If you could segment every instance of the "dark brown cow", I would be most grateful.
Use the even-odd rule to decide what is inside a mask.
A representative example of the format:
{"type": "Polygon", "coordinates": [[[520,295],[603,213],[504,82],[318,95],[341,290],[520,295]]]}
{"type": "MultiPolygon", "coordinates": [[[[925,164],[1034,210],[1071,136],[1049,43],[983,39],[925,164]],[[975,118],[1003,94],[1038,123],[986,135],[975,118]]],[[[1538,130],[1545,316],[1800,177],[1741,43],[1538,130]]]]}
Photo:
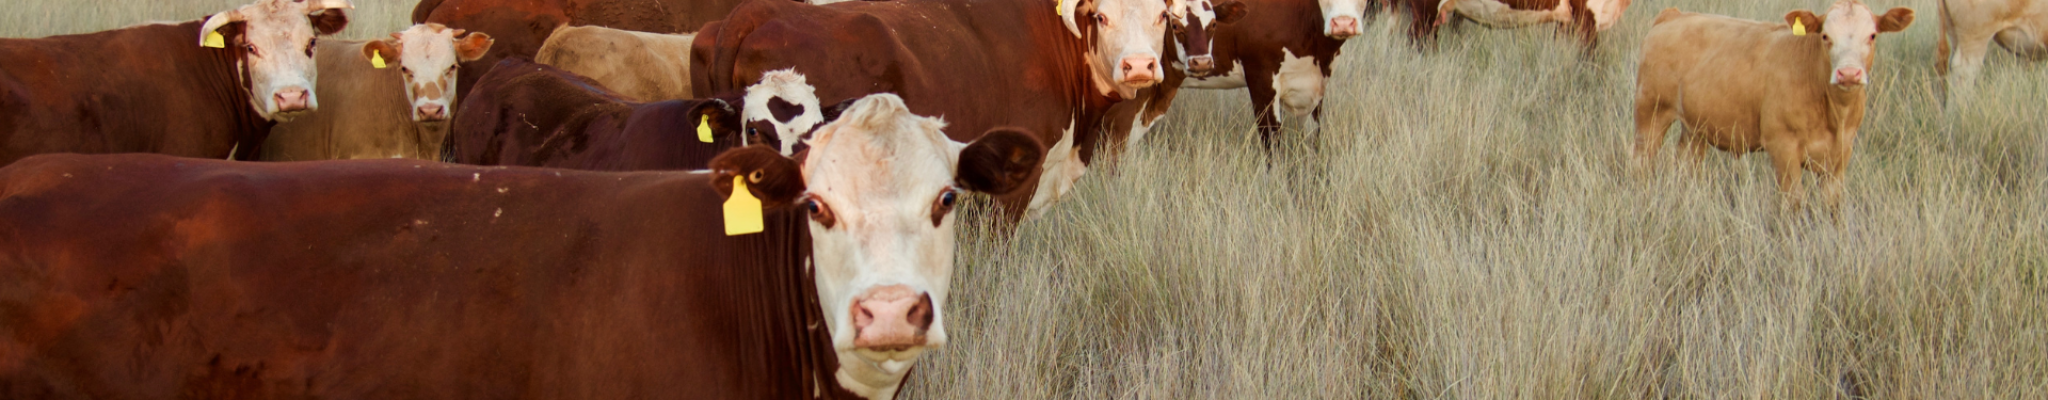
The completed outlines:
{"type": "Polygon", "coordinates": [[[311,56],[316,36],[340,31],[348,22],[341,9],[352,8],[346,0],[295,1],[261,0],[253,4],[180,24],[152,24],[95,33],[32,39],[0,39],[0,165],[37,153],[70,152],[91,153],[150,152],[195,157],[253,159],[274,122],[318,107],[314,84],[317,72],[311,56]],[[208,48],[209,38],[217,39],[221,48],[208,48]]]}
{"type": "Polygon", "coordinates": [[[236,163],[145,155],[45,155],[0,169],[0,398],[411,399],[415,398],[666,399],[890,398],[922,351],[946,343],[943,310],[957,220],[951,213],[958,190],[1011,190],[1037,165],[1038,145],[1022,133],[998,132],[966,145],[944,141],[934,120],[909,115],[893,98],[857,104],[846,122],[827,127],[803,166],[762,146],[728,152],[713,163],[716,172],[599,173],[551,169],[469,167],[411,160],[281,163],[236,163]],[[762,233],[728,236],[722,211],[737,178],[746,181],[763,214],[762,233]],[[871,167],[885,159],[903,168],[871,167]]]}
{"type": "MultiPolygon", "coordinates": [[[[1187,26],[1174,39],[1179,48],[1189,50],[1176,64],[1187,69],[1189,75],[1180,87],[1195,89],[1248,89],[1262,141],[1270,151],[1281,126],[1282,116],[1319,118],[1331,67],[1345,41],[1326,34],[1317,24],[1322,15],[1319,4],[1311,0],[1234,0],[1212,5],[1211,0],[1190,0],[1185,6],[1190,8],[1187,26]]],[[[1155,120],[1140,120],[1134,132],[1141,132],[1155,120]]]]}
{"type": "MultiPolygon", "coordinates": [[[[788,156],[792,147],[775,135],[762,133],[741,122],[740,98],[673,100],[640,104],[611,92],[587,78],[549,66],[511,57],[501,62],[479,82],[473,101],[461,109],[452,125],[453,161],[467,164],[533,166],[596,170],[702,169],[718,152],[752,143],[767,144],[788,156]],[[697,131],[700,124],[709,131],[712,142],[704,142],[697,131]]],[[[822,110],[826,116],[805,118],[804,133],[837,115],[831,110],[822,110]]],[[[756,85],[754,92],[769,92],[766,102],[788,104],[765,85],[756,85]]],[[[795,112],[822,112],[815,107],[795,112]]]]}
{"type": "Polygon", "coordinates": [[[424,0],[417,4],[412,14],[414,24],[432,22],[492,35],[499,42],[479,62],[464,65],[458,81],[458,96],[465,95],[477,79],[499,60],[513,56],[534,59],[550,34],[560,25],[599,26],[617,29],[665,34],[692,33],[709,22],[724,18],[741,0],[731,0],[424,0]]]}
{"type": "Polygon", "coordinates": [[[698,97],[732,92],[772,71],[790,69],[809,76],[819,99],[829,103],[873,93],[897,93],[920,115],[940,116],[957,129],[948,131],[955,139],[968,139],[999,126],[1017,126],[1051,145],[1041,176],[1031,177],[1038,189],[998,198],[1013,220],[1037,213],[1060,198],[1085,170],[1101,137],[1099,123],[1107,108],[1160,81],[1162,49],[1170,15],[1167,0],[903,0],[880,2],[846,2],[820,6],[771,0],[758,0],[736,7],[731,16],[698,32],[691,54],[692,87],[698,97]]]}

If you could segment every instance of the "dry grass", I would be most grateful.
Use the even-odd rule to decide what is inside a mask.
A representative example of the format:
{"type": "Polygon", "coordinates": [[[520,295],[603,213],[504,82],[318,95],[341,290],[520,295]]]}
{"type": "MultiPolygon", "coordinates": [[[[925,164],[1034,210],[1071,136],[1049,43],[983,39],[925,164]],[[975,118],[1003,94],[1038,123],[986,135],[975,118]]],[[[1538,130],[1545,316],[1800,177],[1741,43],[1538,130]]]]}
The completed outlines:
{"type": "MultiPolygon", "coordinates": [[[[1590,60],[1546,29],[1495,31],[1470,25],[1443,35],[1440,49],[1420,55],[1390,30],[1406,21],[1382,16],[1365,36],[1350,40],[1333,82],[1320,135],[1293,129],[1285,141],[1297,144],[1271,163],[1259,151],[1243,91],[1187,91],[1170,118],[1115,167],[1092,170],[1070,199],[1005,241],[974,231],[963,247],[948,315],[952,344],[926,356],[905,398],[1825,398],[1856,394],[1873,398],[2048,398],[2048,210],[2043,131],[2048,82],[2041,67],[1994,55],[1973,107],[1943,119],[1932,96],[1933,2],[1910,2],[1921,18],[1906,33],[1882,38],[1871,106],[1850,173],[1840,220],[1777,211],[1769,167],[1763,157],[1711,157],[1696,174],[1667,170],[1633,179],[1627,169],[1634,62],[1649,20],[1663,6],[1773,20],[1791,8],[1823,8],[1826,1],[1680,1],[1639,3],[1590,60]]],[[[193,19],[240,0],[206,0],[207,6],[95,0],[67,3],[3,0],[0,35],[35,36],[106,29],[152,19],[193,19]]],[[[411,2],[361,0],[346,37],[377,37],[404,26],[411,2]]]]}

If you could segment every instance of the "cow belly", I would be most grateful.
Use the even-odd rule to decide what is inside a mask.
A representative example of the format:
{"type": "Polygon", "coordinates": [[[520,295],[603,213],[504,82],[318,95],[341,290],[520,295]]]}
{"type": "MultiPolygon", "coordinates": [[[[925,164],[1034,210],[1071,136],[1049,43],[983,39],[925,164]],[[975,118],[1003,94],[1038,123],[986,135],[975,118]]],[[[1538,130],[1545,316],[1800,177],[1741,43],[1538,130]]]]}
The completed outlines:
{"type": "MultiPolygon", "coordinates": [[[[1078,148],[1074,145],[1073,122],[1063,131],[1061,139],[1047,151],[1038,185],[1027,209],[1027,218],[1035,218],[1041,215],[1068,192],[1086,169],[1079,157],[1078,148]]],[[[1134,124],[1133,129],[1138,129],[1134,124]]]]}
{"type": "Polygon", "coordinates": [[[1184,80],[1181,86],[1183,88],[1206,89],[1232,89],[1243,88],[1247,86],[1242,63],[1233,61],[1233,66],[1226,75],[1207,77],[1189,77],[1184,80]]]}
{"type": "Polygon", "coordinates": [[[1273,80],[1274,89],[1278,98],[1278,105],[1291,116],[1299,117],[1308,115],[1320,105],[1323,95],[1325,77],[1313,57],[1295,57],[1289,50],[1283,49],[1283,61],[1273,80]]]}

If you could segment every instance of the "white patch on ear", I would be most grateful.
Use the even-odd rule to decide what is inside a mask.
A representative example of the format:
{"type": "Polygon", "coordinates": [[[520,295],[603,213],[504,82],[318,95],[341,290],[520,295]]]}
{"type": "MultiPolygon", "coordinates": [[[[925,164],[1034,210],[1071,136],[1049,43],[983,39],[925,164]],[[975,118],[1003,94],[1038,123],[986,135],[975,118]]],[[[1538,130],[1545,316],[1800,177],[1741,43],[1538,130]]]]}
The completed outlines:
{"type": "Polygon", "coordinates": [[[815,96],[815,88],[807,84],[807,79],[803,74],[795,72],[793,68],[766,72],[757,84],[748,87],[742,101],[744,106],[741,114],[743,124],[755,121],[768,121],[777,129],[774,133],[781,143],[778,152],[786,156],[791,155],[796,144],[817,125],[823,122],[819,99],[815,96]],[[778,121],[768,107],[769,99],[780,98],[787,102],[801,106],[803,111],[789,121],[778,121]]]}
{"type": "Polygon", "coordinates": [[[1079,148],[1074,145],[1074,122],[1070,122],[1070,126],[1062,131],[1062,138],[1046,151],[1039,182],[1026,211],[1027,218],[1034,219],[1044,214],[1054,204],[1061,199],[1072,189],[1073,185],[1086,170],[1078,154],[1079,148]]]}

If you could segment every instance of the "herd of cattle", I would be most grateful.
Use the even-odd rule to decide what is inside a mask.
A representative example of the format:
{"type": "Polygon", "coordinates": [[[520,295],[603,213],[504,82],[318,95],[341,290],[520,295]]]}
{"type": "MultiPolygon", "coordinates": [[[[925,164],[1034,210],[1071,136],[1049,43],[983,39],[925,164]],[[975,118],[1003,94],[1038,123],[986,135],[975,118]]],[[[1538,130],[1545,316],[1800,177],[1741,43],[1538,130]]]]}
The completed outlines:
{"type": "MultiPolygon", "coordinates": [[[[0,398],[892,398],[923,351],[946,343],[945,310],[962,192],[990,194],[1011,224],[1056,204],[1097,157],[1137,141],[1166,113],[1178,89],[1247,89],[1267,148],[1285,119],[1319,116],[1335,55],[1369,18],[1388,9],[1406,10],[1415,44],[1425,47],[1452,15],[1497,28],[1556,23],[1588,47],[1620,18],[1629,0],[1015,0],[892,0],[815,4],[782,0],[424,0],[411,15],[416,25],[378,41],[318,40],[346,27],[348,0],[262,0],[199,20],[36,39],[0,39],[0,393],[0,398]]],[[[1798,205],[1802,170],[1816,171],[1834,205],[1862,115],[1877,35],[1906,29],[1915,13],[1902,7],[1878,14],[1856,0],[1837,0],[1821,14],[1799,9],[1771,22],[1663,10],[1649,29],[1638,74],[1635,155],[1647,161],[1681,120],[1680,146],[1697,160],[1708,148],[1770,154],[1784,196],[1798,205]]],[[[1991,41],[2033,59],[2048,53],[2048,0],[1945,0],[1941,6],[1941,70],[1952,88],[1967,89],[1991,41]]]]}

